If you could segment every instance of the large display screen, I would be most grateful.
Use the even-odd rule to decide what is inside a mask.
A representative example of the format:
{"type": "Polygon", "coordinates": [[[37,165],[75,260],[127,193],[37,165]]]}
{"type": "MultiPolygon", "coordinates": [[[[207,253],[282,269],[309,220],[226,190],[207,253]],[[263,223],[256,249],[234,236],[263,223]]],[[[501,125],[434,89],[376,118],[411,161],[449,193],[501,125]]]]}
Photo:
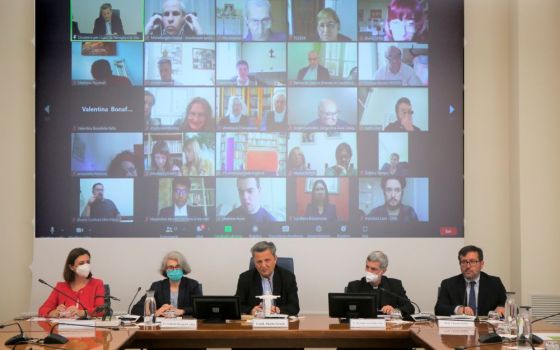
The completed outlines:
{"type": "Polygon", "coordinates": [[[463,1],[459,0],[111,0],[36,0],[37,77],[36,94],[36,237],[463,237],[463,1]]]}

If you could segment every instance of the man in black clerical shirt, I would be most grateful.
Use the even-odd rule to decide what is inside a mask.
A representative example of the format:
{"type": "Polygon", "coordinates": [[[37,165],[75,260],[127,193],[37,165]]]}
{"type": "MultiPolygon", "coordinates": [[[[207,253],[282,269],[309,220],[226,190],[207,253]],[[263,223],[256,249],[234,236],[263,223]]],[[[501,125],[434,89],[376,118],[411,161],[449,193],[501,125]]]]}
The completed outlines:
{"type": "Polygon", "coordinates": [[[414,308],[407,296],[401,281],[397,279],[384,276],[387,270],[388,264],[388,257],[381,251],[373,251],[366,257],[365,272],[365,276],[358,280],[353,281],[348,284],[347,289],[347,293],[373,293],[377,295],[378,308],[385,314],[391,314],[397,309],[410,314],[414,313],[414,308]]]}

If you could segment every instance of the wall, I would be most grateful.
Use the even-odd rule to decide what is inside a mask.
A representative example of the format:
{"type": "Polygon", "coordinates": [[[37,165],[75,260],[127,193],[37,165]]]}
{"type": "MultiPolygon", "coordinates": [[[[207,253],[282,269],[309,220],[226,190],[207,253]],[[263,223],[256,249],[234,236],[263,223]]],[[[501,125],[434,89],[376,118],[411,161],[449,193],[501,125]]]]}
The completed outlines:
{"type": "Polygon", "coordinates": [[[28,309],[30,293],[31,272],[28,267],[31,263],[33,251],[34,179],[35,144],[34,139],[34,51],[31,40],[34,30],[32,1],[9,1],[2,3],[2,11],[0,11],[0,31],[5,34],[0,42],[0,62],[2,81],[0,85],[0,103],[2,107],[2,128],[0,128],[0,149],[7,150],[3,153],[6,167],[2,172],[3,195],[0,202],[0,278],[3,282],[2,302],[0,304],[0,320],[6,320],[28,309]]]}
{"type": "Polygon", "coordinates": [[[557,154],[560,149],[560,139],[558,135],[560,128],[560,119],[558,113],[560,106],[558,83],[560,79],[560,67],[557,63],[560,52],[560,23],[557,18],[560,11],[560,2],[553,0],[527,1],[517,0],[513,18],[517,28],[517,41],[514,46],[513,55],[516,59],[514,63],[514,70],[517,74],[517,94],[512,100],[514,108],[512,137],[513,143],[520,145],[514,151],[517,161],[513,172],[517,174],[516,183],[511,187],[517,190],[512,194],[512,204],[519,215],[512,217],[516,235],[516,244],[512,252],[512,276],[519,275],[516,282],[516,290],[521,292],[523,304],[529,304],[530,294],[559,294],[560,288],[558,250],[560,246],[560,217],[558,213],[560,206],[560,159],[557,154]]]}
{"type": "MultiPolygon", "coordinates": [[[[557,153],[560,148],[558,106],[559,68],[551,64],[560,53],[558,40],[538,40],[543,32],[553,39],[558,37],[559,25],[555,18],[560,6],[555,0],[530,1],[526,0],[467,0],[465,6],[466,30],[465,85],[465,207],[466,243],[480,244],[486,251],[486,271],[501,275],[507,288],[521,292],[523,303],[532,292],[558,293],[560,282],[557,277],[558,262],[555,258],[559,244],[559,222],[560,167],[557,153]]],[[[0,58],[3,69],[3,79],[11,84],[0,86],[5,125],[0,132],[0,148],[19,150],[3,154],[11,168],[3,171],[4,194],[0,200],[0,277],[5,282],[2,299],[10,301],[0,303],[0,319],[7,319],[25,310],[34,310],[39,300],[48,293],[43,289],[30,301],[31,275],[29,269],[33,250],[32,229],[34,181],[33,91],[31,87],[33,76],[32,22],[20,20],[29,17],[33,10],[29,1],[6,2],[0,14],[0,30],[17,35],[3,37],[0,58]]],[[[305,240],[278,240],[281,255],[295,256],[301,291],[306,290],[301,302],[307,312],[325,303],[316,288],[340,290],[342,281],[360,277],[364,256],[370,249],[381,248],[387,251],[391,260],[389,274],[404,278],[410,296],[428,309],[433,305],[434,291],[440,279],[456,271],[455,254],[463,240],[408,239],[405,246],[395,239],[305,240]],[[300,263],[315,250],[313,263],[300,263]],[[306,249],[299,248],[300,242],[306,249]]],[[[232,240],[220,245],[218,240],[166,240],[154,248],[148,239],[134,240],[134,248],[129,250],[102,247],[109,242],[98,238],[86,244],[92,247],[96,274],[110,278],[115,290],[124,301],[115,308],[122,311],[135,286],[144,286],[158,277],[155,271],[159,258],[166,249],[175,248],[187,251],[195,272],[192,276],[204,282],[205,293],[233,291],[237,273],[246,267],[249,256],[248,248],[256,240],[246,239],[232,240]],[[107,254],[118,256],[118,261],[108,266],[101,257],[107,254]],[[224,273],[225,265],[232,274],[224,273]]],[[[80,240],[41,240],[36,247],[38,253],[46,254],[51,248],[66,252],[80,240]]],[[[36,261],[53,267],[43,279],[59,280],[63,255],[45,257],[40,259],[36,261]]],[[[110,241],[129,244],[131,240],[110,241]]]]}

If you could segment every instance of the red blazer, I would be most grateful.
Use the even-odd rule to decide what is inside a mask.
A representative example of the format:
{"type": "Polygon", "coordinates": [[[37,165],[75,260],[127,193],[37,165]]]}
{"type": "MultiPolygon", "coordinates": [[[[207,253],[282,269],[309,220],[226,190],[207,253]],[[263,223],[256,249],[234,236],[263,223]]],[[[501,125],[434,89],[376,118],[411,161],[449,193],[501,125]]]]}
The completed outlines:
{"type": "MultiPolygon", "coordinates": [[[[86,285],[77,292],[72,290],[70,284],[66,282],[58,282],[55,287],[62,292],[79,300],[81,304],[83,304],[87,310],[87,314],[91,316],[101,316],[103,313],[94,313],[95,308],[104,304],[104,286],[103,281],[92,277],[86,285]]],[[[57,308],[58,305],[63,304],[68,307],[71,306],[76,306],[80,309],[84,309],[73,300],[53,289],[49,296],[39,309],[38,314],[42,317],[48,317],[49,312],[57,308]]]]}

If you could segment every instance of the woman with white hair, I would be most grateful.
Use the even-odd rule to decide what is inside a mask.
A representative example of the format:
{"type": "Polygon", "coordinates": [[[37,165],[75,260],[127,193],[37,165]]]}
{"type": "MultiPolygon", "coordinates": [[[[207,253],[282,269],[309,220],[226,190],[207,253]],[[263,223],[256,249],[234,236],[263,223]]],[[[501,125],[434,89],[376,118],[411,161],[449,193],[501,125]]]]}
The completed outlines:
{"type": "MultiPolygon", "coordinates": [[[[156,317],[165,316],[180,316],[192,314],[192,306],[191,304],[192,296],[202,295],[201,285],[197,281],[184,276],[191,272],[191,269],[183,254],[177,251],[170,251],[163,257],[159,271],[165,278],[159,281],[153,282],[149,290],[154,291],[154,295],[156,302],[156,317]]],[[[143,315],[146,296],[145,294],[133,307],[131,313],[135,315],[143,315]]]]}
{"type": "Polygon", "coordinates": [[[245,127],[249,126],[248,108],[242,98],[239,96],[234,95],[229,97],[228,103],[228,107],[225,115],[220,121],[220,127],[245,127]]]}

